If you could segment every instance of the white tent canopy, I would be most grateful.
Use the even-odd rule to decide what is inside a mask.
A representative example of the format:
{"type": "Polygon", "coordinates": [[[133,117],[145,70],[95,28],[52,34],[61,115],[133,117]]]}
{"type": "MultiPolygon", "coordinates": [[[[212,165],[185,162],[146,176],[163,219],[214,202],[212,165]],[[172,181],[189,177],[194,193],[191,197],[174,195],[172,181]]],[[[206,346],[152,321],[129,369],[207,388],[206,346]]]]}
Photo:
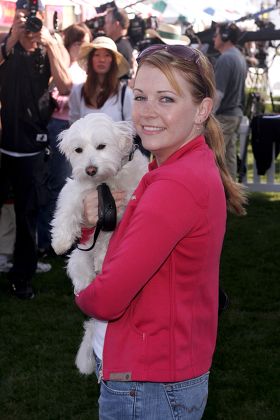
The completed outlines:
{"type": "Polygon", "coordinates": [[[260,1],[256,0],[186,0],[145,0],[140,2],[136,0],[115,0],[116,4],[120,7],[126,7],[131,4],[130,10],[132,9],[141,14],[140,4],[144,14],[153,15],[158,16],[163,21],[170,23],[176,23],[179,17],[183,18],[190,23],[193,24],[196,31],[201,30],[206,26],[210,25],[212,21],[234,21],[250,13],[254,13],[260,10],[260,1]]]}

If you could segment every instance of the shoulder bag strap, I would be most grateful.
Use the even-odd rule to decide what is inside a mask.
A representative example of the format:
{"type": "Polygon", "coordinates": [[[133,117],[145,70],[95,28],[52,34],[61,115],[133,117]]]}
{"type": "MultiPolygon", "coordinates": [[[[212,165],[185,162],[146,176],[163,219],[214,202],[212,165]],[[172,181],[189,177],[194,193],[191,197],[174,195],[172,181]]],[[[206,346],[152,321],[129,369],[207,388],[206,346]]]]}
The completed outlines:
{"type": "Polygon", "coordinates": [[[124,114],[123,110],[124,102],[125,94],[127,85],[125,82],[122,86],[121,93],[121,109],[122,121],[124,121],[124,114]]]}

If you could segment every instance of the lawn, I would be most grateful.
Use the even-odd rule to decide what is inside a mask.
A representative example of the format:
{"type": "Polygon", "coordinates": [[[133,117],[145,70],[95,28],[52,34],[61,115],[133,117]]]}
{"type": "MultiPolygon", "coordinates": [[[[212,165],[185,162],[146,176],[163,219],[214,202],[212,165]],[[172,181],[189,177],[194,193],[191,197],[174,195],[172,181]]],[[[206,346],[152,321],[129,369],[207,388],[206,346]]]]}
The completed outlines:
{"type": "MultiPolygon", "coordinates": [[[[277,420],[280,415],[280,371],[279,367],[280,327],[280,305],[279,290],[280,268],[280,194],[252,194],[250,198],[247,217],[241,218],[230,216],[221,260],[221,284],[230,296],[231,306],[220,318],[217,347],[210,380],[208,405],[204,416],[204,420],[277,420]]],[[[32,301],[20,301],[8,294],[7,276],[0,274],[0,325],[1,331],[0,354],[0,420],[47,420],[66,419],[92,420],[97,419],[97,402],[98,388],[94,376],[84,377],[80,375],[74,365],[75,352],[81,340],[83,316],[74,304],[71,283],[65,274],[63,258],[50,259],[53,266],[52,271],[46,274],[37,275],[34,281],[38,296],[32,301]]]]}

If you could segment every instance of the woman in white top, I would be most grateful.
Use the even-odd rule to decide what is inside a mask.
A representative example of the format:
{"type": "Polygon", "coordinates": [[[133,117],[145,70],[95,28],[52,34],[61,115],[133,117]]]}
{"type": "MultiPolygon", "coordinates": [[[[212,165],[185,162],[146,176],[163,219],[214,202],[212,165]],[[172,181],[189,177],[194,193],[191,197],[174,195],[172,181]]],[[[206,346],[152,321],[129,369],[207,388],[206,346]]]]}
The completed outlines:
{"type": "Polygon", "coordinates": [[[83,44],[80,50],[79,62],[80,66],[86,70],[87,76],[85,83],[73,86],[69,100],[69,118],[71,123],[88,114],[95,112],[104,113],[111,117],[114,121],[131,120],[132,103],[133,97],[131,89],[127,86],[124,87],[120,81],[120,77],[127,73],[129,68],[129,64],[122,55],[117,50],[116,45],[112,39],[104,36],[99,36],[93,42],[83,44]]]}

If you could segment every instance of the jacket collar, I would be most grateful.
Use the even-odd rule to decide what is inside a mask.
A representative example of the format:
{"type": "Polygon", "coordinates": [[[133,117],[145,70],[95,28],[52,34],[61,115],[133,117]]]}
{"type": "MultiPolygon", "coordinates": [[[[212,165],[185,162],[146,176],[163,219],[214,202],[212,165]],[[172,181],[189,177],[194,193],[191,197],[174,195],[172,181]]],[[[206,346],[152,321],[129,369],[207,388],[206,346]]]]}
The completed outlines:
{"type": "MultiPolygon", "coordinates": [[[[204,144],[205,144],[205,138],[202,134],[189,142],[180,148],[169,157],[161,166],[169,164],[179,159],[184,155],[199,147],[204,144]]],[[[149,164],[149,171],[151,171],[158,168],[157,164],[156,159],[152,159],[154,160],[149,164]]]]}

